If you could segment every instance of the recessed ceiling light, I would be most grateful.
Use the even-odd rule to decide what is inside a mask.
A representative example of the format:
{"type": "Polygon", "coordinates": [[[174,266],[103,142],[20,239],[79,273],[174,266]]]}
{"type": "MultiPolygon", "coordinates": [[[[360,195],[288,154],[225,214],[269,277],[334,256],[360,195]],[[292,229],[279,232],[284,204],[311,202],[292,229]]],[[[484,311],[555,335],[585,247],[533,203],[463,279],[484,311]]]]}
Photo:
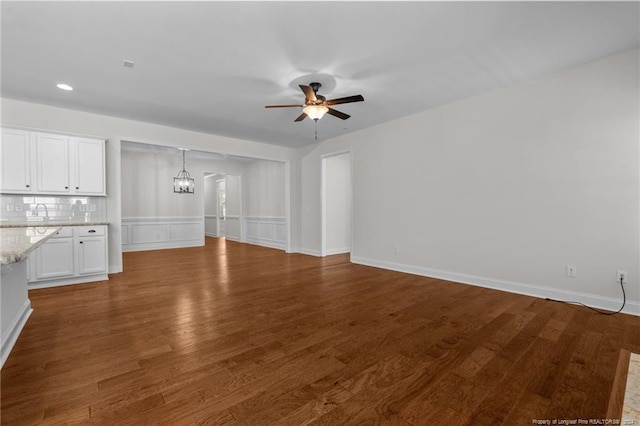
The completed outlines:
{"type": "Polygon", "coordinates": [[[74,88],[69,85],[64,83],[58,83],[57,86],[60,89],[68,91],[72,91],[73,89],[74,88]]]}

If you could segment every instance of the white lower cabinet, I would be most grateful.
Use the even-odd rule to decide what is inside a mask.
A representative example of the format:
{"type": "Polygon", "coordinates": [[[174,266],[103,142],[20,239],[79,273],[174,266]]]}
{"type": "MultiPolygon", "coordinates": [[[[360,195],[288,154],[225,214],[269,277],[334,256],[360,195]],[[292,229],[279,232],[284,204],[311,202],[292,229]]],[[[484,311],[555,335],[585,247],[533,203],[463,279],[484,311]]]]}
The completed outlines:
{"type": "Polygon", "coordinates": [[[50,239],[31,253],[28,259],[29,279],[29,288],[39,288],[96,281],[107,280],[107,226],[102,225],[98,226],[74,226],[64,227],[50,239]]]}
{"type": "Polygon", "coordinates": [[[83,229],[77,229],[78,248],[77,265],[77,272],[81,275],[106,273],[107,267],[107,250],[106,239],[104,227],[94,227],[83,229]]]}
{"type": "Polygon", "coordinates": [[[35,270],[33,275],[36,280],[44,280],[54,278],[69,277],[74,275],[74,247],[72,238],[59,238],[57,239],[52,239],[40,247],[34,261],[35,270]]]}

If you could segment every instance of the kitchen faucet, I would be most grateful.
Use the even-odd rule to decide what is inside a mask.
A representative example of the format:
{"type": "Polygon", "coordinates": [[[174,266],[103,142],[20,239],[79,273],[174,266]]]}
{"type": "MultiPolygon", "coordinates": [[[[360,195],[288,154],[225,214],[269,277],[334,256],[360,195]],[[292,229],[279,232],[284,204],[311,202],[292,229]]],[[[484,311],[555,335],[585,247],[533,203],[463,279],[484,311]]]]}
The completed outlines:
{"type": "Polygon", "coordinates": [[[49,219],[48,214],[48,210],[45,204],[43,203],[37,203],[35,207],[32,215],[35,217],[39,217],[38,210],[39,210],[39,206],[43,206],[45,210],[45,215],[44,220],[46,221],[49,219]]]}

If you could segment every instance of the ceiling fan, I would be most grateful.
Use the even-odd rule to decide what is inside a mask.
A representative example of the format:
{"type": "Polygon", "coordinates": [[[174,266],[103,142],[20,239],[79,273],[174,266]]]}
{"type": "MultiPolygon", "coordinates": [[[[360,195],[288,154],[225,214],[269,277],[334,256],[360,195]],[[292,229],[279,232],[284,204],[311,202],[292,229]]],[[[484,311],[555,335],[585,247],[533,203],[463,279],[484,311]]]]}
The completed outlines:
{"type": "Polygon", "coordinates": [[[324,96],[316,94],[322,83],[313,82],[308,85],[299,85],[300,89],[305,93],[305,103],[302,105],[297,104],[283,105],[268,105],[264,108],[276,108],[299,107],[303,108],[302,114],[295,119],[294,122],[302,121],[308,116],[317,122],[318,119],[322,118],[325,113],[329,114],[344,120],[348,119],[350,115],[344,113],[331,108],[333,105],[364,101],[363,95],[357,95],[328,100],[324,96]]]}

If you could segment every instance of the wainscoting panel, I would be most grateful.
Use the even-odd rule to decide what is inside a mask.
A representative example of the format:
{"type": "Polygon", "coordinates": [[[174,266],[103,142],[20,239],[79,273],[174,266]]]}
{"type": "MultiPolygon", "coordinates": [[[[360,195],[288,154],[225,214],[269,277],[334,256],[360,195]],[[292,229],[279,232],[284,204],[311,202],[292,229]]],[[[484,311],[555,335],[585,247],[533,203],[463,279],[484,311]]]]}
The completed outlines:
{"type": "Polygon", "coordinates": [[[252,217],[245,217],[246,242],[248,243],[285,250],[286,247],[286,219],[283,217],[252,217]]]}
{"type": "Polygon", "coordinates": [[[204,246],[204,218],[196,217],[160,217],[158,218],[122,218],[122,246],[123,252],[185,247],[204,246]]]}
{"type": "Polygon", "coordinates": [[[225,218],[225,225],[224,234],[227,239],[240,242],[241,240],[240,235],[241,237],[241,231],[240,233],[241,225],[240,216],[235,216],[227,215],[225,218]]]}
{"type": "Polygon", "coordinates": [[[131,242],[136,244],[153,243],[162,241],[163,242],[168,240],[168,224],[164,223],[157,224],[132,224],[130,228],[131,232],[131,242]]]}
{"type": "Polygon", "coordinates": [[[187,223],[169,224],[169,232],[171,241],[186,241],[197,240],[201,238],[202,233],[202,229],[201,222],[195,222],[193,223],[187,223]]]}

